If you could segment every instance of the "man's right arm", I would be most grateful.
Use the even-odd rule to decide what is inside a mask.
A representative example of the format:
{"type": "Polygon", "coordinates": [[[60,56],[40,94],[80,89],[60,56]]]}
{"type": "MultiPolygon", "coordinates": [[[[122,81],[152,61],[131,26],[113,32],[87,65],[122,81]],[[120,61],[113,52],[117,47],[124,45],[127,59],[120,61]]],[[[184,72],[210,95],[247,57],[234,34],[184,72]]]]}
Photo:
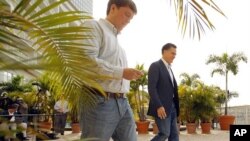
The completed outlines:
{"type": "Polygon", "coordinates": [[[139,78],[143,75],[143,72],[140,71],[135,69],[129,68],[125,68],[123,71],[123,78],[129,80],[135,80],[139,78]]]}
{"type": "Polygon", "coordinates": [[[106,61],[102,59],[98,58],[99,54],[100,48],[102,45],[102,41],[104,34],[103,36],[103,31],[97,21],[91,20],[93,21],[86,21],[84,25],[84,26],[92,28],[91,29],[91,31],[86,34],[91,36],[91,38],[85,39],[84,40],[84,44],[88,45],[84,47],[85,49],[85,54],[86,54],[93,60],[97,63],[94,71],[100,74],[116,79],[121,79],[123,78],[129,80],[135,80],[142,76],[143,74],[142,72],[132,68],[124,68],[117,66],[115,66],[106,61]]]}
{"type": "Polygon", "coordinates": [[[85,43],[84,49],[85,49],[84,53],[88,56],[89,56],[91,60],[94,60],[96,64],[95,65],[97,66],[92,67],[93,71],[98,73],[112,78],[121,79],[123,74],[123,68],[116,66],[115,66],[104,60],[99,58],[99,53],[100,49],[102,46],[103,35],[103,31],[101,28],[101,27],[98,22],[94,20],[89,20],[91,21],[85,21],[83,26],[90,28],[90,31],[85,32],[85,35],[90,37],[87,37],[89,38],[83,40],[84,45],[85,43]]]}
{"type": "Polygon", "coordinates": [[[162,104],[159,97],[157,90],[157,86],[159,78],[159,70],[158,66],[154,63],[149,67],[148,76],[148,91],[151,99],[156,107],[158,108],[162,106],[162,104]]]}

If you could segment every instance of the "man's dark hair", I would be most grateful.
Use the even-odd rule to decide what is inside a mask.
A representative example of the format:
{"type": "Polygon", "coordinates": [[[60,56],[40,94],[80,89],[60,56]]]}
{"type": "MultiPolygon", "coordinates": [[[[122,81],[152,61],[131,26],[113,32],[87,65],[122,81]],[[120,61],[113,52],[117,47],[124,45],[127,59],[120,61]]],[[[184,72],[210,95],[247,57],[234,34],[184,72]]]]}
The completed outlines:
{"type": "Polygon", "coordinates": [[[137,13],[137,9],[135,3],[131,0],[109,0],[107,7],[106,15],[107,14],[108,15],[110,11],[111,5],[114,4],[119,8],[122,7],[126,7],[127,6],[136,14],[137,13]]]}
{"type": "Polygon", "coordinates": [[[177,46],[176,45],[171,43],[169,43],[165,44],[162,48],[162,55],[164,51],[165,50],[169,50],[171,48],[177,48],[177,46]]]}

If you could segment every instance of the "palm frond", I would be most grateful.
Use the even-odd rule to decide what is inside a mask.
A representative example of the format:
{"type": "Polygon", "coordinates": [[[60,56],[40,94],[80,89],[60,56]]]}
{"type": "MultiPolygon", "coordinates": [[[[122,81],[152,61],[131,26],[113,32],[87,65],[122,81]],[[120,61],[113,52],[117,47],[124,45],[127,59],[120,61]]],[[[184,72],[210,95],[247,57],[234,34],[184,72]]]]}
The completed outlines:
{"type": "Polygon", "coordinates": [[[235,53],[230,56],[226,53],[224,53],[220,56],[214,55],[210,55],[208,60],[207,60],[206,64],[215,63],[217,66],[218,67],[214,69],[212,76],[213,76],[214,73],[218,73],[224,76],[227,71],[231,71],[235,76],[238,72],[238,64],[241,60],[242,61],[246,63],[247,63],[247,57],[241,52],[239,53],[235,53]]]}
{"type": "Polygon", "coordinates": [[[225,98],[225,115],[227,115],[227,111],[228,91],[228,72],[232,71],[231,72],[235,75],[238,73],[238,63],[241,61],[247,62],[247,57],[242,53],[235,53],[231,56],[230,56],[226,53],[224,53],[220,56],[214,55],[210,55],[208,60],[207,60],[206,64],[214,63],[218,66],[214,69],[213,68],[211,75],[213,76],[214,73],[218,73],[222,75],[225,75],[226,84],[225,93],[226,91],[225,98]]]}
{"type": "MultiPolygon", "coordinates": [[[[1,20],[0,27],[1,25],[0,35],[5,35],[0,40],[0,54],[7,50],[11,47],[24,54],[31,54],[20,47],[33,49],[33,56],[27,56],[23,58],[13,59],[13,62],[2,62],[0,57],[0,70],[46,70],[50,72],[50,78],[61,82],[63,91],[67,94],[72,102],[76,102],[76,100],[82,100],[84,103],[84,107],[92,107],[95,102],[94,96],[90,94],[89,86],[90,87],[101,89],[95,80],[102,77],[97,74],[92,68],[95,68],[96,64],[85,55],[85,50],[83,49],[84,43],[84,39],[93,38],[89,36],[85,36],[84,33],[92,31],[91,29],[83,26],[79,26],[82,20],[92,18],[85,13],[77,11],[59,11],[59,6],[67,0],[53,1],[44,1],[40,0],[34,1],[21,0],[19,4],[17,4],[13,11],[7,10],[1,10],[0,13],[1,20]],[[46,2],[50,4],[46,6],[46,2]]],[[[16,57],[16,53],[12,55],[16,57]]]]}
{"type": "Polygon", "coordinates": [[[211,77],[212,76],[216,73],[219,73],[221,75],[225,75],[226,72],[222,69],[220,68],[215,68],[217,69],[213,69],[211,73],[211,77]]]}
{"type": "Polygon", "coordinates": [[[182,77],[181,84],[182,85],[190,86],[191,87],[196,85],[196,82],[199,82],[198,78],[199,80],[200,76],[199,75],[195,73],[195,74],[190,75],[187,73],[183,73],[179,75],[181,76],[179,77],[182,77]]]}
{"type": "Polygon", "coordinates": [[[215,27],[208,16],[207,13],[202,6],[204,5],[214,10],[220,14],[224,16],[226,16],[225,15],[219,7],[211,0],[204,0],[200,1],[194,0],[173,0],[174,5],[178,23],[180,29],[183,36],[183,37],[186,35],[189,35],[189,37],[194,38],[197,36],[199,40],[201,37],[201,35],[206,33],[206,29],[214,31],[215,27]]]}

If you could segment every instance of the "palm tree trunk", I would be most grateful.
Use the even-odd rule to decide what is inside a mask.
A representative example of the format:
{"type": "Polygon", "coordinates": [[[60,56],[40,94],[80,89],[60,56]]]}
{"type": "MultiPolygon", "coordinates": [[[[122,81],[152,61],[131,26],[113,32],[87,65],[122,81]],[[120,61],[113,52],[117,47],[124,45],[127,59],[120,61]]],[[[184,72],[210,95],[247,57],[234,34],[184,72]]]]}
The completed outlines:
{"type": "Polygon", "coordinates": [[[143,110],[142,99],[142,91],[139,90],[139,95],[138,99],[139,107],[140,111],[139,109],[139,117],[140,121],[143,121],[144,119],[143,114],[144,116],[144,110],[143,112],[144,108],[143,110]]]}
{"type": "Polygon", "coordinates": [[[228,111],[227,112],[228,106],[228,93],[229,95],[228,88],[228,72],[227,70],[225,75],[226,77],[226,93],[225,98],[226,96],[225,107],[225,115],[227,115],[228,111]]]}
{"type": "Polygon", "coordinates": [[[138,95],[139,91],[137,90],[136,90],[134,95],[135,99],[135,104],[137,108],[136,107],[136,111],[138,114],[139,117],[139,110],[140,112],[139,108],[139,104],[137,100],[138,98],[139,93],[138,95]]]}

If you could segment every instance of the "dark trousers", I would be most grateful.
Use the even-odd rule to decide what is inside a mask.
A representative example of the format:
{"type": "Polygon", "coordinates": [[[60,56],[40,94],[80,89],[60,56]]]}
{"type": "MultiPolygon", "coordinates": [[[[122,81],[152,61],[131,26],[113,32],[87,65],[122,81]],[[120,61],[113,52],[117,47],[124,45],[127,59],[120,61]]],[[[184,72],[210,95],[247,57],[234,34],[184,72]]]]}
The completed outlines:
{"type": "Polygon", "coordinates": [[[172,106],[171,113],[168,113],[167,118],[163,119],[158,118],[160,117],[155,117],[155,120],[159,130],[159,133],[150,141],[166,141],[164,140],[168,139],[168,141],[179,141],[179,132],[177,126],[177,117],[176,110],[174,104],[172,104],[172,106]]]}
{"type": "Polygon", "coordinates": [[[64,134],[65,124],[66,126],[67,113],[62,113],[56,112],[54,118],[54,129],[55,133],[61,133],[63,135],[64,134]]]}

